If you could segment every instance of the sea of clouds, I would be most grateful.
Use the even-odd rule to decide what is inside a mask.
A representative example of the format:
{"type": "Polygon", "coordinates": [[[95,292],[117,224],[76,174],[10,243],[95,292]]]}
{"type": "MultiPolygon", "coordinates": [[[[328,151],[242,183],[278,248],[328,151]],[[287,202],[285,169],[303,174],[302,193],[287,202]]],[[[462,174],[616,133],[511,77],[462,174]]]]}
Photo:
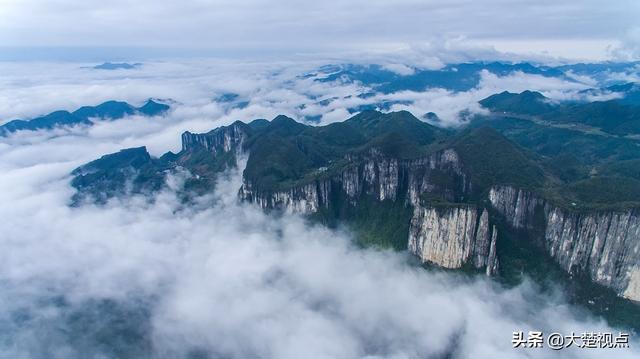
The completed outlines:
{"type": "MultiPolygon", "coordinates": [[[[171,99],[173,108],[166,116],[147,118],[136,116],[113,122],[99,121],[95,126],[20,133],[0,141],[0,358],[102,358],[121,357],[200,358],[515,358],[540,357],[599,358],[608,355],[628,359],[639,355],[635,338],[630,349],[565,349],[560,353],[545,349],[512,349],[511,339],[513,330],[553,332],[616,331],[603,321],[568,305],[560,291],[544,294],[529,280],[514,288],[505,288],[487,278],[422,269],[405,253],[358,248],[347,229],[331,230],[292,215],[269,215],[235,198],[242,178],[240,168],[221,176],[216,191],[186,208],[175,195],[186,173],[169,178],[169,187],[150,201],[140,197],[116,199],[103,206],[69,207],[71,170],[88,161],[122,148],[146,145],[154,155],[180,148],[179,135],[184,130],[205,131],[238,119],[270,118],[280,113],[303,117],[301,104],[329,96],[345,97],[363,89],[353,84],[324,84],[297,76],[317,66],[285,64],[179,63],[146,63],[141,70],[100,72],[72,64],[1,64],[9,75],[0,79],[0,118],[26,118],[57,109],[70,109],[115,98],[137,104],[150,97],[171,99]],[[248,106],[237,110],[211,99],[231,91],[251,101],[248,106]]],[[[456,95],[444,90],[389,95],[415,97],[421,112],[471,105],[473,101],[501,90],[545,89],[549,93],[580,89],[572,84],[517,73],[506,77],[484,74],[480,88],[456,95]]],[[[337,105],[320,120],[324,123],[347,118],[344,107],[337,105]]]]}
{"type": "MultiPolygon", "coordinates": [[[[320,60],[253,62],[203,59],[199,60],[161,61],[144,63],[140,68],[125,70],[94,70],[91,64],[65,63],[0,63],[0,124],[16,118],[27,119],[61,109],[72,111],[84,105],[95,105],[108,100],[121,100],[139,104],[151,97],[173,102],[173,123],[192,121],[185,126],[193,130],[210,130],[214,121],[230,123],[238,119],[272,118],[282,113],[301,121],[313,118],[319,125],[344,120],[352,115],[348,110],[360,106],[389,101],[402,102],[392,105],[391,111],[408,110],[419,118],[428,112],[435,112],[440,118],[439,126],[457,126],[466,119],[460,113],[486,113],[477,101],[502,91],[519,92],[526,90],[539,91],[554,101],[573,100],[603,100],[614,98],[620,94],[601,92],[580,93],[599,84],[588,76],[574,76],[572,80],[515,72],[505,76],[499,76],[485,70],[480,73],[480,81],[476,87],[468,91],[455,92],[440,88],[434,88],[423,91],[401,91],[387,94],[379,93],[361,99],[358,94],[370,93],[372,89],[362,84],[346,82],[320,82],[315,80],[328,74],[315,71],[330,60],[320,60]],[[216,101],[221,96],[230,92],[239,96],[232,102],[216,101]]],[[[402,75],[409,75],[417,68],[392,61],[383,67],[402,75]]],[[[617,73],[609,76],[617,78],[629,74],[617,73]]]]}

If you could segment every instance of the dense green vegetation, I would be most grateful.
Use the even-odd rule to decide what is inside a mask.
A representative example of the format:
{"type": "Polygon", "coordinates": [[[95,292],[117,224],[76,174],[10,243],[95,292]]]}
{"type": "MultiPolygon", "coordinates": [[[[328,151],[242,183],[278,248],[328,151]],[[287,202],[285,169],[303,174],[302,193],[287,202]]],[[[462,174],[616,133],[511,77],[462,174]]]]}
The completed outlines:
{"type": "Polygon", "coordinates": [[[567,184],[560,192],[565,196],[566,200],[576,203],[584,203],[605,206],[612,203],[640,203],[640,181],[627,177],[616,177],[598,176],[587,179],[567,184]]]}
{"type": "Polygon", "coordinates": [[[523,150],[496,131],[488,127],[481,128],[465,133],[454,142],[454,147],[460,156],[471,179],[478,191],[485,191],[493,185],[500,184],[532,189],[539,188],[543,185],[545,180],[543,171],[537,163],[530,158],[523,150]]]}
{"type": "Polygon", "coordinates": [[[626,96],[622,99],[616,99],[604,101],[584,102],[571,102],[555,103],[538,92],[525,91],[520,94],[505,92],[493,95],[480,101],[480,104],[493,112],[504,114],[534,116],[539,119],[553,124],[574,125],[580,125],[584,128],[590,127],[615,136],[623,136],[640,134],[640,107],[636,100],[640,91],[636,90],[635,84],[628,84],[625,86],[612,88],[611,91],[627,91],[626,96]]]}
{"type": "Polygon", "coordinates": [[[555,127],[525,119],[508,116],[491,116],[478,118],[469,125],[473,127],[490,126],[514,142],[546,158],[571,155],[577,159],[584,165],[596,164],[621,160],[640,158],[640,146],[632,139],[607,136],[582,130],[578,128],[569,128],[555,127]]]}
{"type": "MultiPolygon", "coordinates": [[[[636,206],[640,200],[638,186],[640,182],[640,145],[639,140],[591,131],[589,127],[564,127],[553,124],[560,121],[549,121],[515,115],[495,115],[478,117],[457,133],[437,128],[419,120],[405,111],[384,114],[376,111],[365,111],[343,122],[322,126],[307,126],[285,116],[278,116],[273,121],[257,120],[240,126],[248,137],[244,145],[250,153],[244,175],[259,192],[283,190],[338,173],[364,156],[381,156],[403,160],[421,157],[443,148],[454,148],[462,160],[464,171],[473,184],[471,197],[464,200],[481,200],[491,186],[499,184],[525,188],[543,195],[557,204],[572,209],[607,208],[636,206]]],[[[217,173],[235,163],[234,153],[215,153],[194,149],[176,154],[169,153],[159,159],[151,158],[144,149],[130,149],[117,154],[106,156],[85,166],[83,171],[78,171],[72,184],[82,192],[92,192],[102,201],[127,189],[135,193],[157,190],[162,184],[166,170],[177,165],[188,169],[195,175],[187,181],[185,190],[203,194],[214,186],[217,173]]],[[[524,112],[546,111],[547,115],[558,112],[538,92],[524,92],[520,94],[501,93],[482,101],[486,106],[524,106],[524,112]]],[[[433,174],[431,181],[451,181],[449,177],[433,174]]],[[[434,193],[429,194],[435,202],[451,201],[434,193]]],[[[447,192],[447,186],[440,186],[441,191],[447,192]]]]}
{"type": "MultiPolygon", "coordinates": [[[[502,93],[481,101],[483,105],[498,113],[476,118],[469,127],[490,126],[511,140],[535,153],[538,157],[537,161],[545,171],[547,179],[542,189],[545,195],[556,203],[572,209],[621,208],[640,206],[639,188],[640,168],[640,140],[634,137],[640,124],[640,108],[632,103],[619,100],[585,103],[565,103],[539,112],[531,111],[543,99],[540,94],[532,97],[531,93],[524,92],[520,94],[502,93]]],[[[636,85],[617,89],[632,91],[636,85]]]]}
{"type": "Polygon", "coordinates": [[[357,206],[348,202],[345,195],[339,191],[336,191],[331,201],[332,205],[329,209],[323,209],[311,217],[333,228],[344,223],[357,234],[357,243],[366,247],[391,248],[404,251],[407,247],[407,241],[412,210],[404,204],[403,200],[395,201],[387,200],[380,202],[369,196],[364,196],[358,200],[357,206]]]}
{"type": "MultiPolygon", "coordinates": [[[[488,189],[495,185],[509,185],[533,191],[555,204],[574,210],[640,207],[640,141],[631,137],[638,120],[625,115],[633,105],[616,103],[552,105],[540,93],[526,92],[522,94],[501,93],[482,102],[499,113],[475,118],[466,128],[455,131],[442,130],[421,121],[404,111],[385,114],[374,111],[365,111],[343,122],[322,126],[308,126],[281,115],[272,121],[258,120],[242,126],[247,136],[244,146],[250,153],[244,175],[260,192],[282,190],[334,175],[346,167],[359,165],[365,156],[381,156],[400,160],[415,159],[445,148],[454,148],[461,159],[464,176],[473,184],[470,196],[456,196],[461,180],[445,170],[433,169],[429,172],[429,184],[434,188],[420,193],[422,201],[438,208],[473,204],[484,205],[488,189]]],[[[72,185],[78,189],[77,202],[85,194],[93,194],[99,202],[126,190],[136,193],[150,192],[161,187],[167,171],[182,166],[195,175],[186,181],[185,192],[205,193],[213,189],[217,174],[235,163],[235,153],[194,148],[175,154],[169,153],[158,159],[150,157],[145,148],[136,148],[105,156],[76,170],[72,185]]],[[[518,285],[526,274],[541,284],[541,290],[550,291],[557,286],[568,288],[570,300],[603,315],[615,325],[639,330],[640,311],[635,305],[617,297],[611,290],[593,284],[582,274],[568,275],[545,253],[541,242],[544,221],[538,210],[534,229],[526,232],[513,231],[493,212],[490,217],[499,227],[498,252],[501,279],[505,285],[518,285]]],[[[328,207],[312,215],[313,219],[333,227],[345,225],[355,231],[360,245],[402,250],[406,248],[412,209],[406,203],[407,178],[401,178],[398,199],[380,201],[366,193],[351,201],[334,182],[328,207]]]]}
{"type": "Polygon", "coordinates": [[[595,127],[607,132],[615,135],[640,134],[640,107],[636,106],[627,105],[616,100],[608,100],[610,101],[584,103],[562,106],[550,113],[543,115],[543,119],[555,122],[568,123],[577,123],[595,127]]]}
{"type": "MultiPolygon", "coordinates": [[[[407,112],[383,114],[375,111],[365,111],[343,122],[319,127],[305,126],[283,116],[276,119],[257,133],[248,145],[252,153],[244,175],[264,191],[283,189],[302,184],[343,169],[345,156],[358,156],[372,149],[384,156],[399,159],[408,159],[422,156],[441,148],[454,147],[464,164],[464,169],[474,185],[472,199],[480,199],[491,186],[498,184],[509,185],[529,189],[546,196],[557,204],[571,209],[610,208],[635,206],[639,199],[637,187],[638,170],[633,170],[640,155],[640,147],[636,140],[593,133],[583,130],[550,126],[528,119],[504,116],[479,118],[457,134],[441,130],[420,121],[407,112]]],[[[542,101],[545,111],[550,109],[537,93],[527,92],[515,97],[542,101]]]]}
{"type": "Polygon", "coordinates": [[[347,155],[358,156],[374,148],[383,155],[403,159],[417,157],[427,152],[431,146],[446,138],[446,132],[419,120],[406,111],[385,114],[375,111],[365,111],[343,122],[320,127],[304,125],[284,116],[279,116],[260,131],[256,132],[245,146],[252,152],[243,175],[261,190],[272,190],[288,188],[312,179],[317,175],[326,175],[339,168],[347,155]],[[328,172],[318,170],[324,167],[328,172]]]}
{"type": "Polygon", "coordinates": [[[144,146],[136,148],[125,149],[113,154],[106,155],[73,171],[74,178],[71,184],[78,190],[72,199],[72,204],[78,204],[89,197],[99,203],[104,203],[110,198],[120,194],[124,194],[127,189],[132,193],[142,193],[156,191],[163,185],[165,177],[163,170],[168,167],[163,163],[151,157],[144,146]]]}
{"type": "Polygon", "coordinates": [[[640,181],[640,158],[636,158],[638,159],[624,160],[607,163],[602,164],[597,170],[597,172],[603,175],[617,175],[621,176],[635,179],[640,181]]]}
{"type": "Polygon", "coordinates": [[[501,93],[493,95],[479,102],[481,105],[496,112],[501,112],[522,114],[537,115],[543,114],[553,110],[556,106],[549,101],[541,93],[532,91],[525,91],[519,94],[518,94],[505,91],[501,93]]]}
{"type": "Polygon", "coordinates": [[[231,152],[215,155],[203,149],[195,149],[175,154],[169,152],[158,159],[150,156],[145,147],[140,147],[122,150],[116,153],[103,156],[98,159],[76,169],[72,173],[74,177],[71,184],[77,191],[72,198],[71,205],[77,205],[86,200],[104,203],[112,197],[128,194],[149,194],[159,190],[164,186],[166,175],[171,171],[175,171],[179,167],[188,168],[191,174],[184,183],[184,189],[180,194],[184,201],[195,195],[201,195],[213,190],[218,173],[236,164],[235,155],[231,152]]]}

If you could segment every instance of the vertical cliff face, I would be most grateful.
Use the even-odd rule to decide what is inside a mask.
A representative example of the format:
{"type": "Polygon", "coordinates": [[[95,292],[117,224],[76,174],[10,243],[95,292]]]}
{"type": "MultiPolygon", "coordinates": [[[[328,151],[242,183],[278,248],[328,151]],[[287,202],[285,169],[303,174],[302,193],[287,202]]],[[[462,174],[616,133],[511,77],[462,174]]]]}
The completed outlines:
{"type": "Polygon", "coordinates": [[[354,206],[364,195],[379,202],[404,200],[403,204],[414,208],[407,240],[410,251],[422,260],[447,268],[459,268],[466,265],[485,270],[487,274],[494,274],[498,267],[495,246],[497,231],[489,222],[488,213],[473,206],[460,206],[441,209],[421,205],[431,199],[443,202],[463,202],[472,187],[467,180],[456,152],[450,148],[419,159],[403,161],[387,157],[373,148],[363,156],[347,156],[348,165],[335,174],[284,190],[266,191],[256,187],[247,177],[238,193],[242,199],[255,203],[266,209],[276,209],[291,213],[309,214],[334,206],[331,200],[337,196],[354,206]]]}
{"type": "Polygon", "coordinates": [[[207,133],[199,134],[195,134],[187,131],[182,134],[182,150],[187,151],[199,148],[203,148],[208,151],[217,152],[227,152],[241,149],[244,142],[248,136],[248,129],[247,125],[238,121],[230,125],[217,128],[214,130],[207,133]]]}
{"type": "Polygon", "coordinates": [[[498,226],[504,235],[511,228],[527,232],[566,272],[589,276],[592,281],[611,288],[621,296],[640,301],[640,210],[578,212],[555,206],[539,196],[517,187],[543,188],[549,179],[542,168],[508,140],[490,130],[479,130],[451,139],[410,115],[399,113],[385,114],[366,112],[340,124],[318,128],[301,124],[285,116],[278,116],[272,121],[237,122],[203,134],[182,133],[182,152],[166,154],[159,159],[152,159],[146,151],[138,149],[104,157],[78,169],[73,184],[80,192],[105,195],[104,200],[119,193],[127,193],[127,178],[132,167],[147,192],[162,188],[167,170],[186,169],[193,174],[183,186],[191,193],[205,193],[215,186],[217,174],[237,163],[238,153],[251,151],[238,194],[240,199],[255,203],[263,208],[307,215],[313,214],[329,223],[345,219],[361,232],[370,244],[380,244],[399,249],[407,248],[423,261],[448,268],[473,267],[494,274],[498,268],[496,253],[498,226]],[[420,157],[412,157],[436,148],[442,149],[420,157]],[[495,183],[512,183],[518,186],[496,186],[495,183]]]}
{"type": "Polygon", "coordinates": [[[418,205],[423,194],[435,194],[442,200],[451,202],[463,200],[471,187],[461,169],[459,160],[454,150],[445,150],[423,158],[407,161],[402,161],[384,156],[374,148],[363,156],[348,155],[344,158],[349,162],[342,170],[332,176],[323,176],[319,179],[284,190],[263,190],[254,185],[251,179],[245,178],[240,193],[241,198],[258,204],[265,209],[277,209],[304,214],[313,213],[322,207],[329,208],[331,191],[338,191],[349,201],[355,205],[357,199],[364,194],[380,201],[395,201],[401,197],[406,199],[408,205],[418,205]]]}
{"type": "Polygon", "coordinates": [[[492,187],[489,193],[489,199],[493,207],[500,213],[504,215],[508,224],[514,228],[519,229],[533,229],[534,225],[534,217],[536,208],[544,205],[543,201],[527,191],[522,190],[507,186],[492,187]]]}
{"type": "MultiPolygon", "coordinates": [[[[468,201],[472,188],[456,151],[449,148],[418,159],[400,160],[387,156],[375,148],[359,155],[347,155],[341,170],[318,168],[315,179],[297,184],[285,189],[265,189],[255,185],[251,178],[245,177],[239,195],[241,199],[255,203],[265,209],[276,209],[291,213],[310,214],[334,207],[336,198],[355,207],[364,196],[381,203],[402,201],[402,205],[413,208],[407,240],[409,250],[423,261],[447,268],[472,267],[485,270],[487,274],[494,274],[498,268],[496,253],[497,231],[487,211],[480,207],[458,204],[468,201]]],[[[488,197],[490,204],[512,228],[540,234],[540,239],[548,253],[566,272],[586,274],[595,282],[611,288],[620,295],[640,301],[640,219],[637,211],[577,213],[556,207],[530,192],[508,186],[491,187],[488,197]]],[[[240,122],[203,134],[183,133],[183,150],[204,149],[215,155],[232,151],[241,151],[250,131],[240,122]]]]}
{"type": "Polygon", "coordinates": [[[640,216],[636,210],[616,211],[596,211],[585,213],[574,212],[554,206],[528,192],[508,187],[493,187],[489,195],[492,206],[503,215],[512,228],[529,229],[535,226],[544,226],[543,243],[550,256],[565,270],[570,273],[581,273],[587,275],[595,282],[613,289],[620,295],[640,302],[640,216]],[[544,223],[537,223],[536,218],[542,218],[544,223]]]}
{"type": "Polygon", "coordinates": [[[412,206],[418,205],[420,201],[420,197],[426,194],[436,194],[441,200],[449,202],[464,202],[467,198],[467,194],[471,192],[471,185],[462,169],[462,165],[458,155],[453,149],[446,149],[432,155],[419,159],[410,161],[406,163],[408,180],[407,195],[407,199],[412,206]]]}
{"type": "Polygon", "coordinates": [[[478,269],[484,269],[487,275],[493,275],[498,269],[496,250],[497,231],[494,226],[490,226],[488,213],[484,209],[479,216],[479,210],[474,206],[461,205],[440,208],[416,206],[410,226],[409,237],[409,251],[419,257],[422,261],[438,265],[447,268],[460,268],[467,263],[478,269]]]}
{"type": "Polygon", "coordinates": [[[279,191],[261,191],[253,186],[252,182],[243,177],[243,183],[239,191],[239,197],[243,200],[254,203],[265,209],[274,209],[281,210],[287,213],[310,214],[317,212],[322,207],[327,208],[329,204],[329,196],[331,189],[331,181],[315,181],[301,186],[293,187],[287,190],[279,191]]]}

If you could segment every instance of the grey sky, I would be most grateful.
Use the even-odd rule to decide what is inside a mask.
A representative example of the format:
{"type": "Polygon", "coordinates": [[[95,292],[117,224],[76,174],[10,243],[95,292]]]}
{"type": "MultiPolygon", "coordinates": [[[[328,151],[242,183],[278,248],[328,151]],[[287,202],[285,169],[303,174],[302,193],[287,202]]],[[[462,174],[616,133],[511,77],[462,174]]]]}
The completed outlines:
{"type": "Polygon", "coordinates": [[[289,54],[303,52],[381,52],[418,47],[425,43],[442,42],[446,39],[463,39],[466,44],[493,47],[501,51],[555,55],[568,57],[600,59],[606,57],[630,58],[638,55],[638,19],[640,15],[640,2],[631,0],[607,1],[494,0],[486,1],[454,0],[419,1],[415,0],[382,1],[378,0],[273,1],[259,0],[242,1],[192,0],[177,1],[123,0],[100,1],[38,0],[0,0],[0,46],[56,46],[133,47],[170,48],[177,54],[182,47],[197,54],[215,50],[221,52],[265,51],[289,54]]]}

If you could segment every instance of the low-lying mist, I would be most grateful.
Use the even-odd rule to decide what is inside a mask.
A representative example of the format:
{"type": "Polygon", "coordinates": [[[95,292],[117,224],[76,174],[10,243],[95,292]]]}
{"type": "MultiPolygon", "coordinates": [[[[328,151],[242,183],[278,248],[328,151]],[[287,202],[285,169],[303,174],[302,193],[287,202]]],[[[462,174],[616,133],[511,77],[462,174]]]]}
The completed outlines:
{"type": "MultiPolygon", "coordinates": [[[[327,124],[348,119],[358,107],[382,106],[387,102],[390,111],[408,110],[421,119],[428,111],[438,115],[437,126],[454,127],[464,124],[468,115],[488,113],[477,102],[491,95],[503,91],[520,92],[526,90],[539,91],[553,101],[572,100],[606,100],[617,94],[596,92],[586,95],[580,91],[599,85],[597,81],[586,76],[572,79],[548,77],[516,71],[502,76],[485,70],[480,72],[477,86],[467,91],[454,91],[443,88],[428,88],[421,91],[400,90],[390,93],[372,93],[375,89],[364,83],[347,81],[321,82],[315,80],[328,75],[318,73],[318,68],[337,59],[300,60],[253,62],[210,59],[172,62],[164,61],[151,61],[133,70],[100,71],[91,69],[94,64],[60,63],[0,63],[0,71],[4,76],[0,78],[0,124],[16,118],[28,119],[57,110],[74,110],[85,105],[95,105],[108,100],[127,101],[135,105],[141,105],[150,97],[169,101],[173,108],[171,116],[177,121],[188,123],[191,131],[209,131],[214,118],[229,124],[236,120],[270,119],[280,114],[287,115],[298,120],[316,124],[327,124]]],[[[411,70],[405,65],[396,63],[389,66],[396,71],[398,66],[411,70]]]]}
{"type": "MultiPolygon", "coordinates": [[[[178,148],[182,130],[205,131],[237,119],[248,120],[280,114],[314,115],[328,109],[308,105],[308,113],[298,110],[307,101],[306,92],[321,100],[338,90],[342,100],[334,101],[320,123],[345,119],[354,85],[317,84],[303,78],[284,90],[277,75],[245,77],[209,75],[213,70],[166,64],[152,64],[134,75],[98,75],[69,66],[39,72],[41,78],[34,78],[31,67],[15,65],[0,91],[2,120],[94,104],[111,98],[136,102],[148,97],[169,97],[177,100],[167,117],[146,118],[133,117],[114,122],[102,121],[92,127],[23,133],[0,140],[0,358],[510,358],[529,357],[639,357],[636,341],[627,349],[565,349],[558,353],[547,349],[512,349],[513,331],[573,332],[616,331],[601,320],[576,311],[566,302],[560,291],[544,295],[531,280],[513,288],[504,288],[487,277],[423,269],[406,253],[358,248],[347,229],[331,230],[293,215],[268,215],[253,206],[236,201],[242,173],[237,169],[220,178],[216,191],[185,207],[175,194],[186,174],[170,177],[168,188],[153,198],[135,197],[114,200],[103,206],[68,207],[72,191],[69,174],[75,167],[117,149],[146,145],[154,156],[178,148]],[[229,90],[252,99],[247,108],[228,111],[210,98],[229,90]]],[[[388,95],[393,99],[412,99],[415,112],[452,108],[451,122],[460,109],[477,105],[476,100],[499,90],[522,87],[523,76],[537,87],[564,93],[566,84],[518,74],[501,78],[486,74],[481,89],[455,94],[442,90],[388,95]]]]}
{"type": "MultiPolygon", "coordinates": [[[[291,215],[270,215],[235,199],[242,178],[239,170],[230,171],[221,177],[215,192],[186,207],[176,196],[183,175],[170,177],[168,188],[151,201],[141,196],[112,201],[104,206],[69,207],[69,171],[103,149],[117,145],[105,140],[63,136],[52,140],[7,146],[0,148],[0,215],[3,220],[0,236],[0,357],[13,358],[352,358],[442,358],[563,357],[603,357],[604,349],[565,349],[560,353],[545,349],[512,349],[512,331],[539,330],[545,332],[615,331],[602,321],[575,312],[559,295],[541,294],[531,280],[509,290],[486,278],[422,269],[405,253],[357,248],[347,230],[331,230],[291,215]]],[[[632,342],[632,349],[611,349],[611,355],[630,358],[639,355],[632,342]]]]}

